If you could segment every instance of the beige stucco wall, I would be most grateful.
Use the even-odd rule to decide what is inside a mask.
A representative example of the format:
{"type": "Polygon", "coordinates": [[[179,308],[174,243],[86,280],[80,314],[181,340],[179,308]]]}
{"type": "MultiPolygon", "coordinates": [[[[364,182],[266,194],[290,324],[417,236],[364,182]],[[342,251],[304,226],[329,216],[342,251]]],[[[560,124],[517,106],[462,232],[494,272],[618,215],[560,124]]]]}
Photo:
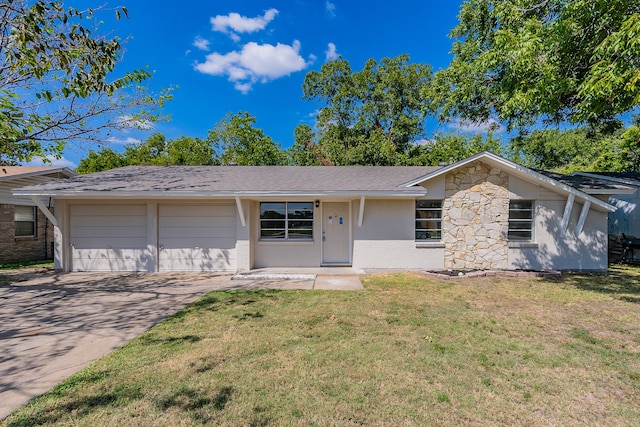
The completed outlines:
{"type": "MultiPolygon", "coordinates": [[[[418,247],[415,241],[415,200],[365,200],[365,208],[362,227],[357,226],[357,218],[354,218],[353,267],[359,269],[393,268],[402,269],[443,269],[444,249],[442,244],[430,247],[418,247]]],[[[354,206],[353,211],[357,216],[360,204],[359,200],[353,202],[354,206]]]]}
{"type": "MultiPolygon", "coordinates": [[[[259,202],[256,201],[251,203],[251,225],[251,243],[253,255],[253,268],[278,267],[320,267],[321,259],[321,208],[314,208],[313,242],[305,241],[296,242],[294,241],[260,241],[260,222],[259,202]]],[[[309,199],[299,200],[286,199],[286,201],[302,201],[306,202],[313,201],[309,199]]]]}
{"type": "Polygon", "coordinates": [[[550,200],[539,199],[535,201],[534,239],[532,243],[524,243],[510,242],[508,253],[508,269],[531,269],[536,270],[545,269],[568,270],[606,270],[608,266],[607,251],[608,247],[607,228],[607,213],[590,208],[582,231],[578,236],[576,228],[583,205],[578,202],[574,203],[568,226],[564,236],[561,231],[561,224],[566,202],[559,194],[553,193],[550,200]]]}

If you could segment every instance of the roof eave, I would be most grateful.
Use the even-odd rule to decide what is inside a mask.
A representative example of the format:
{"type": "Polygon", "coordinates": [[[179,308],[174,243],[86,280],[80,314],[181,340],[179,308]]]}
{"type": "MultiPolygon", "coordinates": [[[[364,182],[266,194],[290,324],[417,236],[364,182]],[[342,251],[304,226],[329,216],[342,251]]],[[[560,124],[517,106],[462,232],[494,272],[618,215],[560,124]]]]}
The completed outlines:
{"type": "Polygon", "coordinates": [[[63,173],[69,177],[75,176],[78,174],[73,171],[67,167],[61,167],[48,170],[43,170],[35,172],[30,172],[22,174],[11,175],[7,175],[3,176],[0,173],[0,181],[7,181],[12,180],[21,179],[58,173],[63,173]]]}
{"type": "Polygon", "coordinates": [[[478,160],[482,159],[486,160],[506,169],[510,169],[512,173],[535,180],[568,194],[573,194],[578,197],[588,201],[606,211],[613,212],[618,208],[614,206],[582,191],[523,166],[508,160],[489,152],[485,151],[444,167],[431,173],[415,179],[402,185],[406,187],[417,185],[426,181],[447,173],[460,167],[478,160]]]}
{"type": "Polygon", "coordinates": [[[360,191],[356,190],[292,191],[81,191],[37,191],[25,189],[18,189],[11,192],[15,196],[44,196],[62,198],[100,198],[105,199],[128,198],[178,198],[182,197],[203,198],[218,198],[241,197],[245,198],[258,197],[381,197],[400,197],[414,198],[426,195],[426,190],[414,188],[399,190],[364,190],[360,191]]]}

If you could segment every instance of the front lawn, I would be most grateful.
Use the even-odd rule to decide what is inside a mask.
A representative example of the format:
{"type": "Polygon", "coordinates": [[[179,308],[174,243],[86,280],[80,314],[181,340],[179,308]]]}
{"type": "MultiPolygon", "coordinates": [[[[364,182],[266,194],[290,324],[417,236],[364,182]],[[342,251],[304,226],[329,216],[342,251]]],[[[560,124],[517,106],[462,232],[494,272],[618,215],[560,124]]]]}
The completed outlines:
{"type": "Polygon", "coordinates": [[[240,426],[307,425],[640,425],[640,268],[614,267],[608,275],[569,275],[553,280],[498,277],[437,281],[410,274],[370,276],[364,279],[365,291],[249,291],[213,292],[115,352],[88,367],[6,419],[3,425],[14,426],[49,424],[104,426],[171,426],[201,424],[240,426]]]}

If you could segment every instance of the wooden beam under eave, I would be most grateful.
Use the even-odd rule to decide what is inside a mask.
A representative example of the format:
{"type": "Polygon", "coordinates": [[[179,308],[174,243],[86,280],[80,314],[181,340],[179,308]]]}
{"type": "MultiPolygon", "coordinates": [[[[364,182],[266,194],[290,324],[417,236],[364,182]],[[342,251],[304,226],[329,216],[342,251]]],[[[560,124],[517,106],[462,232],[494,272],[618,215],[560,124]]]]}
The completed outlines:
{"type": "Polygon", "coordinates": [[[582,232],[589,210],[591,205],[591,201],[585,201],[585,202],[582,208],[576,228],[576,235],[578,235],[582,232]]]}
{"type": "Polygon", "coordinates": [[[242,227],[246,227],[246,221],[243,210],[242,204],[240,199],[239,196],[235,196],[235,199],[238,212],[240,217],[242,227]]]}
{"type": "Polygon", "coordinates": [[[575,195],[571,193],[568,197],[565,207],[563,216],[561,224],[561,235],[564,236],[568,227],[569,222],[573,205],[575,200],[575,195]]]}
{"type": "Polygon", "coordinates": [[[358,223],[358,227],[362,227],[363,221],[364,212],[365,200],[365,196],[361,196],[360,200],[359,211],[358,223]]]}
{"type": "Polygon", "coordinates": [[[56,218],[38,196],[32,195],[30,197],[51,223],[56,228],[58,224],[56,218]]]}

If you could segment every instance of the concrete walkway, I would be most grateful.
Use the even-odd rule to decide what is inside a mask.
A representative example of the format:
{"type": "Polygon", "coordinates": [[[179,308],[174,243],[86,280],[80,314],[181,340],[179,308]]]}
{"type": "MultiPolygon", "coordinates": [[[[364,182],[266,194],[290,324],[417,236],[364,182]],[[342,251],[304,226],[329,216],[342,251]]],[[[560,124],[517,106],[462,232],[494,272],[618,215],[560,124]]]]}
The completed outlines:
{"type": "Polygon", "coordinates": [[[312,280],[230,280],[230,276],[199,273],[122,274],[84,273],[54,274],[0,288],[0,419],[4,418],[34,397],[43,394],[63,380],[95,360],[114,350],[208,292],[215,290],[266,289],[307,289],[348,290],[363,289],[355,273],[327,275],[325,271],[312,280]]]}

